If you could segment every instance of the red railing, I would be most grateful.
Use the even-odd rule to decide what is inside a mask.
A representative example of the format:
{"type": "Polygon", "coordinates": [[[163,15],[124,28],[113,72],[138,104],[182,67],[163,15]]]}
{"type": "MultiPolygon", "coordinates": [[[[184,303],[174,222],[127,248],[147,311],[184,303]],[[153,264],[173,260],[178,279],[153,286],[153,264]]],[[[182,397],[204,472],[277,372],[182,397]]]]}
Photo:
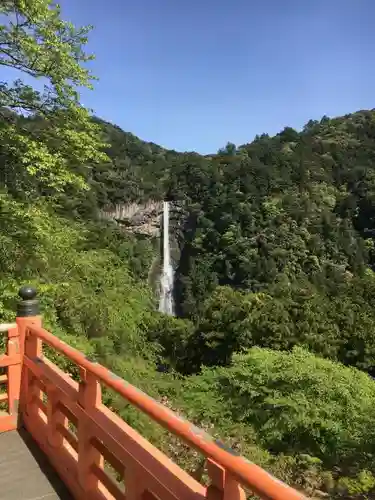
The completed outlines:
{"type": "Polygon", "coordinates": [[[4,336],[2,339],[5,346],[5,354],[0,356],[0,432],[3,432],[16,429],[18,425],[20,384],[21,378],[21,345],[19,329],[16,324],[2,324],[0,327],[0,335],[4,336]]]}
{"type": "Polygon", "coordinates": [[[242,500],[246,499],[243,487],[265,499],[296,500],[306,497],[282,483],[257,466],[223,448],[208,435],[164,406],[140,391],[99,364],[89,361],[85,356],[42,328],[39,317],[17,318],[17,327],[9,329],[7,353],[0,360],[0,366],[7,366],[7,399],[9,403],[9,414],[0,416],[0,431],[15,429],[22,422],[43,451],[73,494],[76,499],[177,500],[242,500]],[[207,471],[211,484],[206,488],[185,472],[102,403],[101,394],[102,385],[114,390],[129,402],[197,450],[207,458],[207,471]],[[42,353],[44,343],[73,362],[79,369],[81,382],[77,382],[61,370],[42,353]],[[104,462],[109,463],[119,479],[104,467],[104,462]]]}

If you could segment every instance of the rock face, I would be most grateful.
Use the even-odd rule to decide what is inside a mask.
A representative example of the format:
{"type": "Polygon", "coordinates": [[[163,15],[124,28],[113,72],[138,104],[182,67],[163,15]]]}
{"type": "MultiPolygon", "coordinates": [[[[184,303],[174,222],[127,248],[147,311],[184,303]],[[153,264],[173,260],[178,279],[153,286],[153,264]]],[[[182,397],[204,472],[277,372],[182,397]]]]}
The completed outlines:
{"type": "MultiPolygon", "coordinates": [[[[125,231],[152,237],[160,237],[162,230],[163,201],[150,200],[145,203],[135,203],[135,202],[120,204],[107,208],[101,211],[100,216],[103,219],[112,221],[123,227],[125,231]]],[[[171,203],[170,210],[170,227],[171,238],[177,235],[178,230],[181,226],[181,222],[184,216],[184,211],[182,206],[177,202],[171,203]]]]}
{"type": "Polygon", "coordinates": [[[151,200],[143,204],[133,203],[120,204],[104,209],[101,213],[101,218],[108,220],[111,220],[124,227],[125,230],[131,232],[151,236],[159,237],[161,228],[161,216],[163,209],[163,203],[161,202],[151,200]]]}
{"type": "MultiPolygon", "coordinates": [[[[124,232],[138,234],[150,238],[155,238],[156,247],[155,257],[149,270],[148,279],[148,283],[153,290],[156,298],[159,298],[160,286],[160,278],[162,270],[163,240],[162,236],[163,226],[163,201],[150,200],[145,203],[135,203],[135,202],[120,204],[102,210],[100,214],[100,219],[112,221],[117,224],[124,232]]],[[[186,212],[182,203],[178,202],[170,202],[170,225],[169,230],[170,254],[173,268],[176,269],[179,264],[181,252],[184,240],[183,234],[184,222],[186,216],[186,212]]]]}

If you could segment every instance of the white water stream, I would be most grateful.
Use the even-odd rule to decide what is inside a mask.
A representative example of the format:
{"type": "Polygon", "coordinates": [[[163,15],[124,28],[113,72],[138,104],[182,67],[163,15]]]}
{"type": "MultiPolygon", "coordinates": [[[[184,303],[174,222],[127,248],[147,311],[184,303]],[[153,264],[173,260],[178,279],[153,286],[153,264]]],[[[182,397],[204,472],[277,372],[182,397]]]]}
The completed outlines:
{"type": "Polygon", "coordinates": [[[160,282],[160,294],[159,311],[170,315],[174,315],[173,306],[173,282],[174,284],[173,267],[171,261],[170,252],[169,229],[169,202],[164,202],[163,205],[163,267],[160,282]]]}

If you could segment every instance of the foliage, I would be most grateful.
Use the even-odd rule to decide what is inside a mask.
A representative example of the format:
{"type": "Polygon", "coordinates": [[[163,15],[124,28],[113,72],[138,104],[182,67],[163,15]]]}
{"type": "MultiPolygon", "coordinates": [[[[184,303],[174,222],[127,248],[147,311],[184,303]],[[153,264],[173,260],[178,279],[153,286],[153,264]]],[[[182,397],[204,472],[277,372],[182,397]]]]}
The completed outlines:
{"type": "Polygon", "coordinates": [[[163,371],[173,370],[184,371],[183,367],[193,362],[193,356],[191,350],[191,343],[194,332],[194,323],[181,319],[162,314],[156,313],[149,319],[147,337],[153,344],[159,346],[159,368],[163,371]]]}
{"type": "Polygon", "coordinates": [[[331,485],[331,493],[346,491],[350,493],[366,492],[374,487],[372,475],[367,471],[374,466],[374,438],[372,411],[375,401],[375,384],[369,376],[357,370],[316,357],[297,346],[291,354],[266,349],[254,348],[243,354],[234,356],[231,367],[205,368],[201,374],[188,378],[181,389],[177,405],[187,410],[189,417],[200,423],[210,422],[217,428],[243,425],[244,434],[238,434],[241,447],[252,442],[278,456],[282,453],[297,457],[310,456],[310,464],[317,463],[323,469],[340,470],[333,477],[339,480],[331,485]],[[346,474],[357,475],[356,479],[345,478],[346,474]]]}
{"type": "Polygon", "coordinates": [[[252,346],[260,346],[275,349],[288,350],[296,345],[301,345],[325,357],[337,360],[345,364],[352,365],[372,373],[375,362],[374,324],[375,320],[373,301],[375,297],[375,279],[370,271],[365,276],[343,281],[339,286],[335,296],[324,293],[315,286],[308,283],[286,286],[280,285],[273,287],[272,293],[257,292],[246,293],[227,287],[217,287],[204,304],[203,312],[192,341],[197,353],[195,369],[201,366],[228,365],[234,353],[252,346]]]}
{"type": "Polygon", "coordinates": [[[14,190],[31,188],[30,177],[35,178],[40,188],[46,187],[61,191],[68,183],[84,188],[85,182],[78,167],[106,158],[100,151],[101,145],[98,127],[91,121],[88,111],[80,106],[77,88],[81,86],[91,88],[92,75],[82,65],[93,58],[85,54],[83,47],[87,42],[89,27],[77,28],[60,18],[60,8],[50,0],[30,0],[17,2],[7,1],[1,3],[0,12],[5,23],[0,25],[0,66],[15,70],[13,74],[25,75],[35,83],[34,88],[19,78],[12,83],[0,81],[0,104],[1,114],[0,137],[2,145],[1,157],[4,183],[14,190]],[[37,80],[43,80],[43,90],[38,90],[37,80]],[[30,117],[27,121],[22,117],[25,113],[30,117]],[[7,110],[14,110],[18,114],[12,114],[7,110]]]}
{"type": "Polygon", "coordinates": [[[42,295],[44,314],[46,319],[53,328],[61,328],[66,332],[91,338],[108,337],[115,352],[129,354],[143,351],[146,340],[142,332],[142,325],[153,305],[151,296],[145,284],[139,281],[135,284],[135,280],[123,259],[109,250],[85,248],[90,232],[81,224],[68,221],[50,213],[47,206],[42,203],[31,206],[13,200],[6,194],[0,197],[0,208],[2,215],[0,219],[0,253],[1,291],[0,308],[2,319],[6,320],[13,316],[15,291],[23,283],[29,281],[38,287],[42,295]]]}

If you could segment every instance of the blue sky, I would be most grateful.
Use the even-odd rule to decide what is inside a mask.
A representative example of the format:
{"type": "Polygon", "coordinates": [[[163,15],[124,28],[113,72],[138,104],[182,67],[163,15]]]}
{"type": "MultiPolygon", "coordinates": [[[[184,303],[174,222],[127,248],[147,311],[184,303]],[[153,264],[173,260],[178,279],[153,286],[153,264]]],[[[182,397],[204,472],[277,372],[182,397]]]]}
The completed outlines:
{"type": "Polygon", "coordinates": [[[239,144],[251,141],[256,133],[276,133],[286,125],[299,129],[310,119],[319,119],[322,115],[335,116],[362,109],[375,107],[375,0],[87,0],[60,0],[64,17],[76,24],[94,24],[94,29],[90,37],[89,48],[97,57],[91,68],[100,79],[94,91],[82,93],[83,104],[94,109],[96,114],[147,140],[178,150],[194,150],[204,153],[214,152],[229,141],[239,144]]]}

